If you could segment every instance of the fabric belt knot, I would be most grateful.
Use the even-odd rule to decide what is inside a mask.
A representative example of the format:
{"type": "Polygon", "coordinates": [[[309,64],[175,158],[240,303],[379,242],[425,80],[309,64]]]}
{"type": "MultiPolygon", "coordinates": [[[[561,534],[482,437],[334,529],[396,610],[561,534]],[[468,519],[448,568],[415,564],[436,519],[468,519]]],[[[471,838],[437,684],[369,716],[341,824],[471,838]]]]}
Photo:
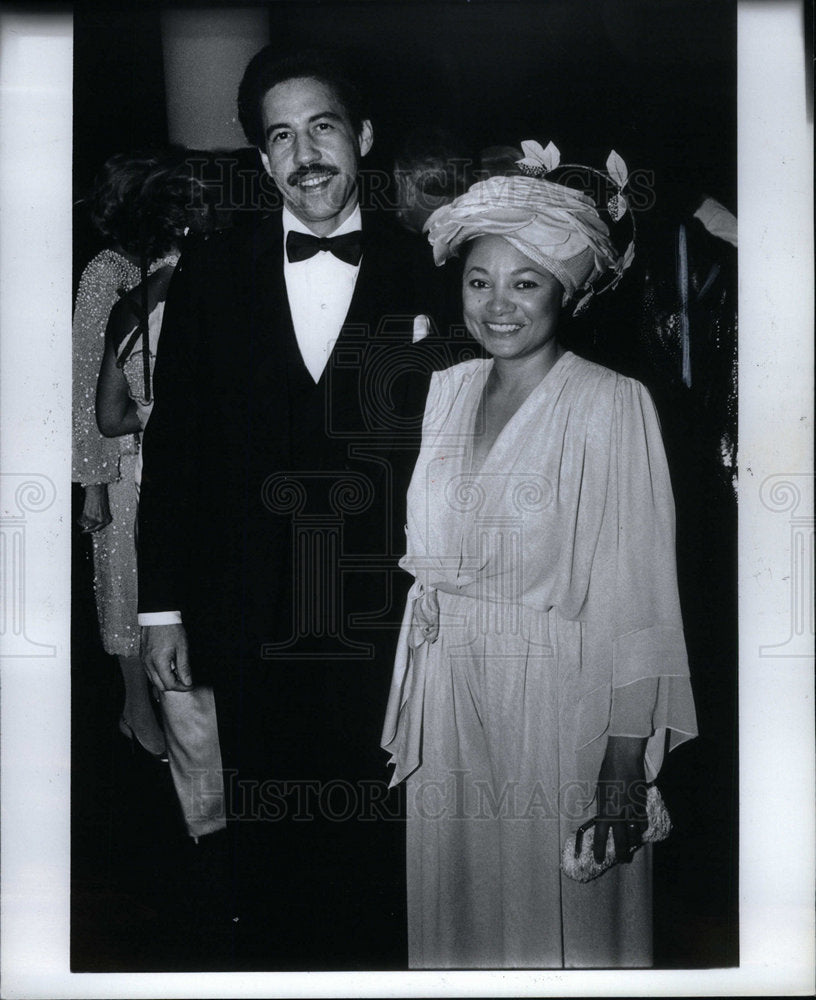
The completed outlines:
{"type": "Polygon", "coordinates": [[[321,237],[292,230],[288,232],[286,242],[287,257],[290,263],[303,261],[311,258],[321,251],[328,251],[340,260],[353,266],[358,265],[362,254],[362,232],[358,230],[332,237],[321,237]]]}

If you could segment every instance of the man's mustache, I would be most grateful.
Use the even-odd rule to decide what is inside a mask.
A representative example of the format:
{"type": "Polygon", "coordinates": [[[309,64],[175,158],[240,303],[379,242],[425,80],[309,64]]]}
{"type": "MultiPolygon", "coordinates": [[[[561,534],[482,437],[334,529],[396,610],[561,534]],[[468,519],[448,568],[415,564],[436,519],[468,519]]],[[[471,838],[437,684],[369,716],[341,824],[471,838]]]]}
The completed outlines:
{"type": "Polygon", "coordinates": [[[325,164],[316,163],[303,166],[287,176],[287,184],[291,186],[296,186],[305,179],[311,176],[324,176],[328,174],[333,176],[339,173],[338,168],[325,164]]]}

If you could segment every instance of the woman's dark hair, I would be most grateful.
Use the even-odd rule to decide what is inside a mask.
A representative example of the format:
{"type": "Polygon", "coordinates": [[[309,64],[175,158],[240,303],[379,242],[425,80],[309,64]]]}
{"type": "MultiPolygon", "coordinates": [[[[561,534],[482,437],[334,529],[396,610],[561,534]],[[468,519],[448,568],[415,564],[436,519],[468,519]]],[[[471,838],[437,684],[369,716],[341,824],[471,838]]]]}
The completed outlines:
{"type": "Polygon", "coordinates": [[[345,70],[335,58],[317,50],[310,50],[282,56],[270,45],[256,54],[249,63],[239,86],[237,101],[239,121],[250,144],[263,149],[265,145],[262,111],[263,98],[277,84],[293,79],[304,78],[315,79],[332,89],[337,99],[342,106],[356,134],[361,133],[363,121],[369,116],[365,113],[360,92],[345,70]]]}
{"type": "Polygon", "coordinates": [[[199,161],[194,157],[186,158],[184,149],[115,154],[106,161],[95,182],[90,201],[90,214],[93,225],[105,237],[120,244],[125,251],[152,261],[179,243],[194,213],[206,213],[208,205],[207,191],[200,177],[199,161]]]}

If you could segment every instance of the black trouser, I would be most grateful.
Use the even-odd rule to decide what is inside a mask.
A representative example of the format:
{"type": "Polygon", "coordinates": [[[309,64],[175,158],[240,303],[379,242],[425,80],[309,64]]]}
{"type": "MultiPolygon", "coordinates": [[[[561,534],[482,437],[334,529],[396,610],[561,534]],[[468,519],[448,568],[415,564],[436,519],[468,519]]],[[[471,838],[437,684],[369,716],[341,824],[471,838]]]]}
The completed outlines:
{"type": "Polygon", "coordinates": [[[404,811],[399,790],[388,790],[387,756],[378,746],[390,671],[375,661],[245,660],[236,668],[227,667],[215,685],[233,848],[232,884],[248,964],[258,969],[397,969],[406,967],[404,811]]]}

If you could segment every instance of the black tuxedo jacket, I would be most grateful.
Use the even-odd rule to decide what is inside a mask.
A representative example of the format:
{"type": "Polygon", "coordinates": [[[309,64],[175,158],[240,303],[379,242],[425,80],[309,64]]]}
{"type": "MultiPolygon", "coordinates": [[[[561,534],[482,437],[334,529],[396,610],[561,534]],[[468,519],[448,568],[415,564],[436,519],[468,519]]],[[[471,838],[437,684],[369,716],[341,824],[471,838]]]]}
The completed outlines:
{"type": "Polygon", "coordinates": [[[404,550],[404,498],[419,443],[423,407],[430,373],[472,355],[474,345],[460,334],[451,339],[450,296],[426,246],[378,214],[363,215],[364,254],[348,315],[320,383],[315,386],[299,357],[283,277],[282,219],[278,212],[252,224],[209,237],[183,253],[168,294],[154,380],[155,406],[145,434],[138,538],[140,611],[181,610],[190,640],[194,675],[216,679],[229,662],[252,660],[262,663],[331,661],[344,664],[380,662],[386,683],[408,578],[396,566],[404,550]],[[414,316],[431,317],[431,336],[413,345],[414,316]]]}

